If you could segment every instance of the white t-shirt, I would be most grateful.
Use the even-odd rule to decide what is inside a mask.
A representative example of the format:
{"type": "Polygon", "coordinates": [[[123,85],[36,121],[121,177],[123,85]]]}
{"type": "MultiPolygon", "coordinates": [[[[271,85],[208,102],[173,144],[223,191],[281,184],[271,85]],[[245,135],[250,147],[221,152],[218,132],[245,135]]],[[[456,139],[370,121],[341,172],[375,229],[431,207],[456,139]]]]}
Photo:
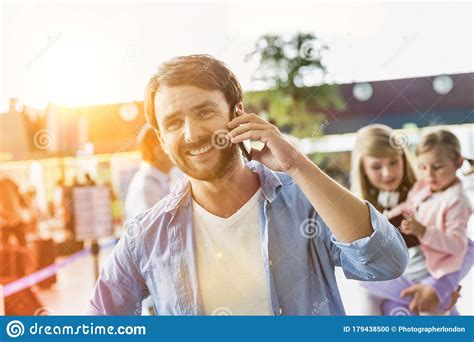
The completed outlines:
{"type": "Polygon", "coordinates": [[[204,315],[272,315],[270,299],[269,286],[265,272],[261,248],[259,221],[259,209],[258,200],[261,190],[259,189],[242,207],[229,218],[224,218],[211,214],[193,200],[193,222],[196,239],[196,249],[197,271],[204,315]]]}

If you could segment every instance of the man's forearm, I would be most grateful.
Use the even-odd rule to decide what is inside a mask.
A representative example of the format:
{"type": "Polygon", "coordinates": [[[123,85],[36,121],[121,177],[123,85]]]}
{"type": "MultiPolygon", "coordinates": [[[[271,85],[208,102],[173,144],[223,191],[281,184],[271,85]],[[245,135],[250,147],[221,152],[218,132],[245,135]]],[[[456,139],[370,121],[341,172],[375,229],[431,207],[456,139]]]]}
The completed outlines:
{"type": "Polygon", "coordinates": [[[302,154],[297,155],[293,168],[288,172],[298,185],[313,206],[331,230],[337,240],[348,243],[371,235],[373,231],[370,220],[369,209],[366,204],[323,172],[310,160],[302,154]]]}

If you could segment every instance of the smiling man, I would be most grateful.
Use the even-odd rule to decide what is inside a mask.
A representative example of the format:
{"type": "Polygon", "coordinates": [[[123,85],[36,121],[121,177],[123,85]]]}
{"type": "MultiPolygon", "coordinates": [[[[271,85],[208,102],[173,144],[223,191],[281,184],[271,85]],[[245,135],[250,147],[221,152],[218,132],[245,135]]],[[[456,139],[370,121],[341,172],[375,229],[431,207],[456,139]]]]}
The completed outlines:
{"type": "Polygon", "coordinates": [[[145,105],[147,116],[171,161],[185,173],[172,192],[153,207],[127,222],[125,232],[104,266],[89,306],[89,314],[110,315],[140,314],[141,300],[150,294],[158,315],[343,315],[344,311],[334,273],[335,266],[341,266],[347,278],[371,281],[392,279],[401,275],[407,263],[407,248],[397,230],[367,202],[361,201],[326,175],[286,139],[276,127],[255,114],[245,112],[242,104],[243,92],[237,79],[222,62],[206,55],[193,55],[175,58],[161,65],[146,89],[145,105]],[[247,139],[264,142],[263,150],[251,150],[251,162],[244,161],[238,144],[247,139]]]}

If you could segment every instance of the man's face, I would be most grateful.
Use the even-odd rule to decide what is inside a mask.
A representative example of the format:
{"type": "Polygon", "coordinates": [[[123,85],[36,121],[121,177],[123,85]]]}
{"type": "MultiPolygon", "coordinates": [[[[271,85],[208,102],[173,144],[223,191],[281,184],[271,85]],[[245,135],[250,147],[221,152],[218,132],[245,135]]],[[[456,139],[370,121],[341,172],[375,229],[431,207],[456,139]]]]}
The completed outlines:
{"type": "Polygon", "coordinates": [[[221,91],[215,90],[205,90],[197,87],[185,85],[173,87],[161,87],[155,95],[155,111],[163,148],[175,165],[192,178],[208,181],[221,178],[231,170],[240,156],[237,146],[225,140],[226,126],[230,119],[230,107],[221,91]]]}

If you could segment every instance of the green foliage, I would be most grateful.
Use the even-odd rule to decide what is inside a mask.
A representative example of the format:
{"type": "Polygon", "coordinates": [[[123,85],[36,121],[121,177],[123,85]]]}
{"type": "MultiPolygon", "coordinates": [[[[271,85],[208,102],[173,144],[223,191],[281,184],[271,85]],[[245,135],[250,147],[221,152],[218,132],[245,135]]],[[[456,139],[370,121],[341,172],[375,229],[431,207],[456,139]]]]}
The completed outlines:
{"type": "Polygon", "coordinates": [[[323,54],[329,48],[311,33],[298,33],[293,35],[281,35],[272,34],[264,35],[257,40],[254,51],[248,54],[247,59],[258,58],[259,66],[253,79],[262,83],[267,90],[247,93],[245,97],[245,103],[255,112],[266,111],[271,119],[285,131],[299,137],[318,136],[321,131],[317,129],[326,118],[322,110],[327,109],[335,111],[343,108],[343,102],[336,85],[323,84],[326,73],[326,68],[321,61],[323,54]]]}

